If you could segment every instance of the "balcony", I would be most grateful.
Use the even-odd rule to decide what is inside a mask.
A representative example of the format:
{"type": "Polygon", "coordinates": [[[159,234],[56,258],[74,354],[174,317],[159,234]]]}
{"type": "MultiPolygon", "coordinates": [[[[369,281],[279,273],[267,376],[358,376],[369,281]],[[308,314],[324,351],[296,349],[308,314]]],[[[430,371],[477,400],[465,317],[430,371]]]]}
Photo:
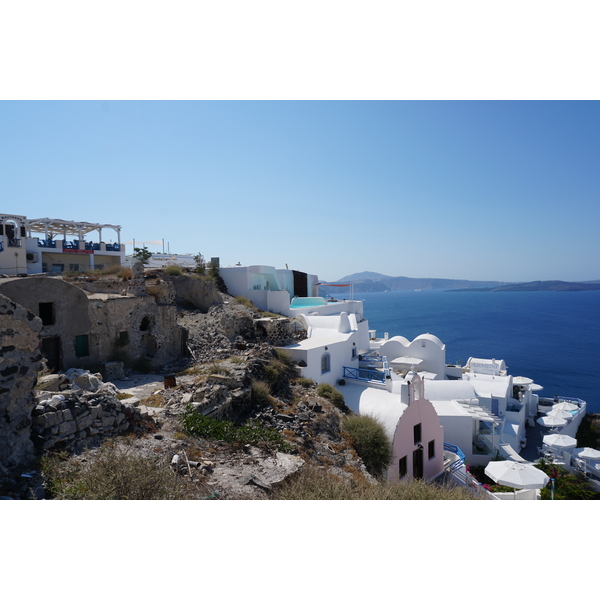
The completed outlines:
{"type": "Polygon", "coordinates": [[[8,238],[8,247],[21,247],[21,239],[19,238],[8,238]]]}

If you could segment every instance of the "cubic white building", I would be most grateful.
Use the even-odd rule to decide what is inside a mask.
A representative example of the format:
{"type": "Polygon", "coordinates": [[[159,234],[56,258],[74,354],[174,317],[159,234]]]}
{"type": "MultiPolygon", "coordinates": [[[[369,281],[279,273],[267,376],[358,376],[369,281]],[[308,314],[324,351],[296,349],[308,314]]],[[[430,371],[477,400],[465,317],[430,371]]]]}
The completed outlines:
{"type": "Polygon", "coordinates": [[[45,273],[59,273],[65,271],[84,271],[104,268],[115,265],[121,265],[125,257],[125,245],[120,242],[121,226],[46,218],[30,219],[22,215],[0,214],[0,273],[12,276],[45,273]],[[117,241],[107,243],[103,238],[104,229],[111,229],[116,235],[117,241]],[[86,235],[93,233],[97,234],[97,241],[86,239],[86,235]]]}

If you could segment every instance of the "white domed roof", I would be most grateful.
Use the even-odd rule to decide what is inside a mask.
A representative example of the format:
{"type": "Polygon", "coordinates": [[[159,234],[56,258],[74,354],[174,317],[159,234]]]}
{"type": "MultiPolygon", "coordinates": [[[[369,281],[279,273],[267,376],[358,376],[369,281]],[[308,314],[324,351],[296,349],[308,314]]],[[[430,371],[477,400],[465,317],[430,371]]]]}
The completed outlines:
{"type": "Polygon", "coordinates": [[[438,338],[434,335],[428,333],[426,334],[422,334],[416,337],[414,341],[419,340],[429,340],[433,342],[439,346],[441,348],[445,347],[444,346],[443,342],[438,338]]]}

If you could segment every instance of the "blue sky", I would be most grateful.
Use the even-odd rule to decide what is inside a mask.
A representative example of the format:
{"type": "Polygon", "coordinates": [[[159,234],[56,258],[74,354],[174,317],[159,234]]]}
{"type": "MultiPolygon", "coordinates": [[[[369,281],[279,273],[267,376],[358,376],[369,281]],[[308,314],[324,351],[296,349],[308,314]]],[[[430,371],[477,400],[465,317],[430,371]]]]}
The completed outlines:
{"type": "Polygon", "coordinates": [[[390,275],[526,281],[541,279],[585,280],[600,279],[600,177],[600,103],[593,101],[6,101],[0,103],[0,158],[3,174],[0,183],[3,212],[123,225],[122,240],[150,241],[164,238],[171,252],[219,256],[222,264],[265,264],[308,271],[330,281],[358,271],[371,270],[390,275]]]}

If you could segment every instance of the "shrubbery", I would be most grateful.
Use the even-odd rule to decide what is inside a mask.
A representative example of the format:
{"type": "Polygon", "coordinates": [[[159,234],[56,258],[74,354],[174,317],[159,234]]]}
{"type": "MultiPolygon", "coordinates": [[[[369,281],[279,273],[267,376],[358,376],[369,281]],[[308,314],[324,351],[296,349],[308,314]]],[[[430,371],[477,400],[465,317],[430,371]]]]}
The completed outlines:
{"type": "Polygon", "coordinates": [[[111,443],[107,443],[93,460],[83,463],[72,457],[67,457],[66,453],[45,455],[41,461],[41,469],[46,481],[48,494],[52,499],[124,500],[184,499],[193,497],[192,492],[164,461],[146,457],[136,453],[132,450],[120,448],[111,443]]]}
{"type": "Polygon", "coordinates": [[[381,481],[374,484],[355,478],[346,481],[321,469],[305,466],[300,474],[296,477],[287,479],[272,493],[272,498],[276,500],[465,500],[486,499],[482,496],[474,494],[470,489],[461,486],[452,487],[429,483],[421,479],[412,479],[391,483],[387,481],[381,481]]]}
{"type": "Polygon", "coordinates": [[[347,410],[347,407],[344,401],[344,397],[342,393],[337,390],[330,384],[322,383],[317,387],[316,392],[319,396],[327,399],[336,407],[341,410],[347,410]]]}
{"type": "Polygon", "coordinates": [[[181,422],[185,433],[193,437],[220,440],[230,443],[255,444],[264,443],[269,444],[284,452],[288,452],[294,449],[276,429],[268,427],[258,420],[250,420],[241,426],[227,420],[219,420],[202,415],[195,411],[193,407],[188,406],[181,417],[181,422]]]}
{"type": "Polygon", "coordinates": [[[169,265],[165,266],[163,270],[166,275],[173,276],[179,276],[183,274],[183,269],[178,265],[172,264],[174,265],[169,265]]]}
{"type": "Polygon", "coordinates": [[[378,477],[382,475],[392,459],[392,447],[381,423],[369,416],[365,415],[352,415],[343,418],[343,428],[352,438],[353,445],[357,453],[363,461],[368,471],[373,475],[378,477]]]}

